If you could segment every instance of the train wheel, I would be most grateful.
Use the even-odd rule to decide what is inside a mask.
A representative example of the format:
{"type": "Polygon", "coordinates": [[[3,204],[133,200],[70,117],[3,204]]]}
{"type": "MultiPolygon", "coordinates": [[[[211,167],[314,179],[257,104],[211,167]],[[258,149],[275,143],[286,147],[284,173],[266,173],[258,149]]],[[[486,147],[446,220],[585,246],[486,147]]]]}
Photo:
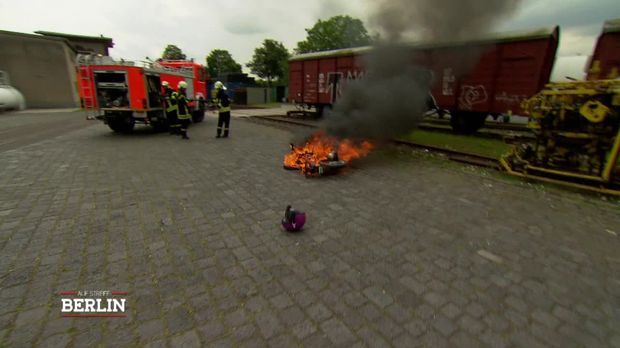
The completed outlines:
{"type": "Polygon", "coordinates": [[[487,117],[486,113],[464,112],[453,112],[450,121],[452,128],[455,133],[464,134],[472,134],[478,131],[484,124],[487,117]]]}
{"type": "Polygon", "coordinates": [[[319,118],[324,116],[324,113],[325,109],[324,105],[316,105],[316,114],[319,118]]]}

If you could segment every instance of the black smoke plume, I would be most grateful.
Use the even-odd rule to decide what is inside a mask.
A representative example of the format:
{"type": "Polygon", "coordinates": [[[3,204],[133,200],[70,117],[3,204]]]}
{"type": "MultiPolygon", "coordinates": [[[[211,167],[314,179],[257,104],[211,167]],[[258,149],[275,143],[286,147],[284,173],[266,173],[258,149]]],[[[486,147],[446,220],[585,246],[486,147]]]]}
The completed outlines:
{"type": "MultiPolygon", "coordinates": [[[[522,0],[380,0],[376,2],[376,11],[371,17],[371,23],[377,27],[383,38],[365,58],[366,73],[363,79],[355,81],[347,81],[342,94],[332,110],[327,112],[321,127],[328,135],[358,139],[388,139],[409,133],[420,123],[428,109],[429,94],[433,83],[438,82],[427,68],[413,65],[413,49],[402,43],[406,38],[415,37],[417,41],[435,43],[476,38],[490,31],[501,21],[515,12],[522,0]]],[[[468,67],[474,65],[479,53],[462,53],[468,67]]]]}

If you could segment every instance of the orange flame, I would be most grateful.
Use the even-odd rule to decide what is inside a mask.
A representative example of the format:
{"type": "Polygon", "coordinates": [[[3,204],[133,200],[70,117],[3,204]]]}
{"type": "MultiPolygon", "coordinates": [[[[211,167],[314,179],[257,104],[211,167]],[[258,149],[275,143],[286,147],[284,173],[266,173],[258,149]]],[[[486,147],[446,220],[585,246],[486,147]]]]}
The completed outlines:
{"type": "Polygon", "coordinates": [[[326,161],[332,153],[336,152],[339,159],[347,162],[367,155],[374,149],[374,145],[370,141],[354,142],[348,139],[341,140],[327,136],[321,132],[317,132],[302,146],[295,146],[291,145],[292,149],[291,153],[285,155],[284,162],[284,166],[288,168],[299,169],[304,174],[309,175],[311,168],[319,166],[322,161],[326,161]]]}

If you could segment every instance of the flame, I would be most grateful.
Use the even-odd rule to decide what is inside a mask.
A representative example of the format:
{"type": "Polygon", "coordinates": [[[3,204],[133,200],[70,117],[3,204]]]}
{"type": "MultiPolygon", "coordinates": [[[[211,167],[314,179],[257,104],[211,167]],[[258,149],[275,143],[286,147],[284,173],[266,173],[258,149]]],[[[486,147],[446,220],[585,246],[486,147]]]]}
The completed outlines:
{"type": "Polygon", "coordinates": [[[319,166],[322,161],[326,161],[332,153],[336,152],[339,159],[347,162],[365,156],[374,149],[374,145],[368,141],[355,142],[348,139],[339,139],[327,136],[321,132],[317,132],[309,138],[303,146],[295,146],[291,144],[291,153],[284,156],[284,166],[288,168],[299,169],[303,174],[307,175],[311,174],[311,170],[319,166]]]}

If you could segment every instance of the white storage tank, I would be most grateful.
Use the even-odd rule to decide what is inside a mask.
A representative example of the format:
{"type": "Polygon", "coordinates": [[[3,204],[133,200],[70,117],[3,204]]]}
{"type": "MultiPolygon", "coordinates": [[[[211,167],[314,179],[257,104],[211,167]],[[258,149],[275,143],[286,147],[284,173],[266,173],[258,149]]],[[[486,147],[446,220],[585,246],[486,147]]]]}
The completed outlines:
{"type": "Polygon", "coordinates": [[[26,107],[25,100],[22,94],[18,90],[14,88],[10,85],[10,81],[7,73],[3,71],[0,71],[0,111],[9,110],[24,110],[26,107]]]}

